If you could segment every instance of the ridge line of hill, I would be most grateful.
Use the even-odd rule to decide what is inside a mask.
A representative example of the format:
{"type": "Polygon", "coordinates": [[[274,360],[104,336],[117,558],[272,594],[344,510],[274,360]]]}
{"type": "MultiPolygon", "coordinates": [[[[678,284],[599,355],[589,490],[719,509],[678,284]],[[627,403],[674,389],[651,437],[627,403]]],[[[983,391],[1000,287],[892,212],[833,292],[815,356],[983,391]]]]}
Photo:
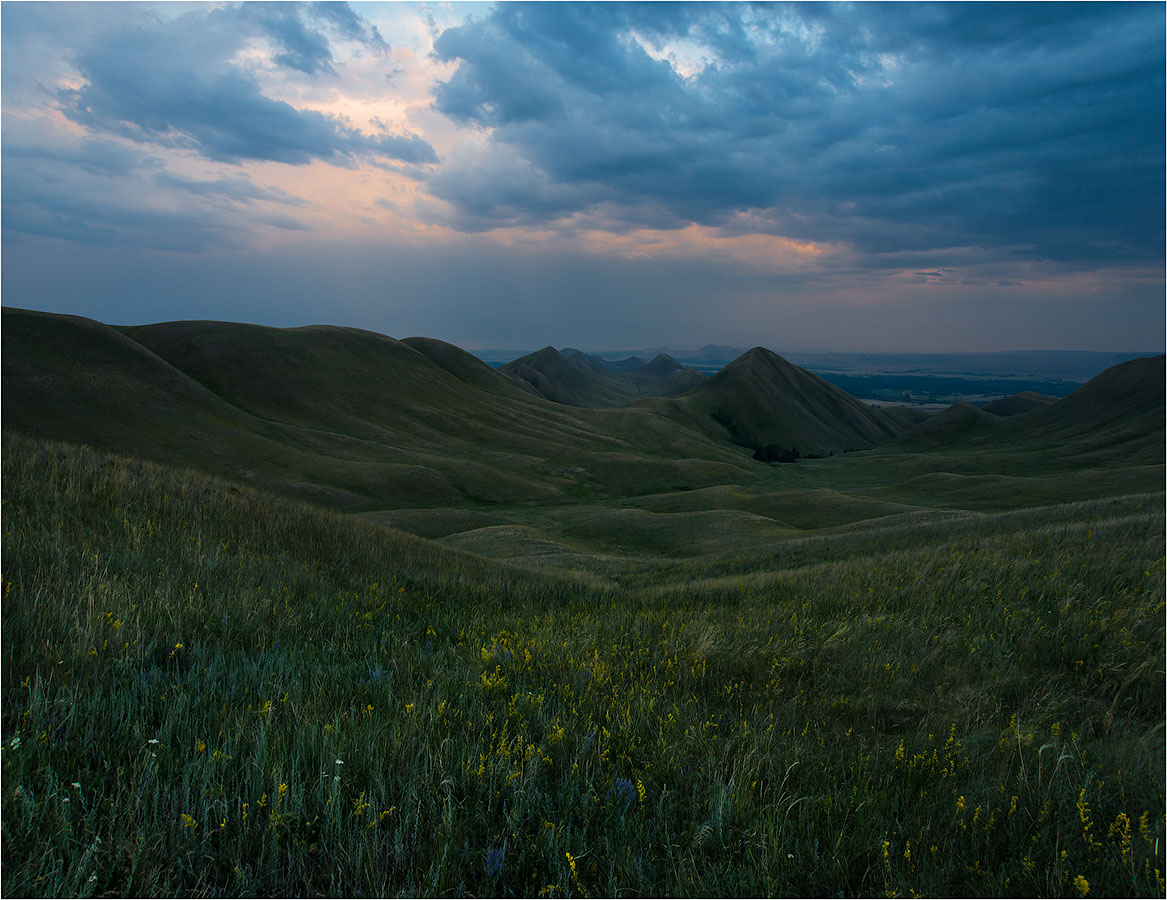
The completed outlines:
{"type": "MultiPolygon", "coordinates": [[[[754,459],[823,456],[886,445],[884,453],[946,452],[971,447],[1003,452],[1012,447],[1075,454],[1088,463],[1118,453],[1149,466],[1162,462],[1163,356],[1140,358],[1112,367],[1064,399],[1007,419],[958,405],[920,426],[894,409],[875,409],[771,351],[755,347],[697,387],[673,397],[650,396],[604,409],[554,403],[515,373],[496,370],[456,346],[422,336],[400,340],[365,330],[316,325],[290,329],[222,322],[182,322],[115,328],[90,319],[3,307],[3,427],[43,438],[69,441],[238,478],[282,493],[349,510],[450,506],[462,503],[553,503],[704,488],[763,477],[767,469],[754,459]]],[[[599,373],[618,384],[648,367],[671,368],[674,362],[659,356],[635,371],[599,373]]],[[[568,373],[591,377],[551,347],[542,356],[568,373]]]]}

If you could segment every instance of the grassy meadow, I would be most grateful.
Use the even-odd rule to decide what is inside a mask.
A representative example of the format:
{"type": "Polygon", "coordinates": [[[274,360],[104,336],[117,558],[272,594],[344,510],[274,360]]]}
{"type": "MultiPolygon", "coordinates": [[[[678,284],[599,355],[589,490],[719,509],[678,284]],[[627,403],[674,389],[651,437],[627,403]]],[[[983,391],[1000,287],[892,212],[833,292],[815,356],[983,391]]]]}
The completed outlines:
{"type": "Polygon", "coordinates": [[[450,344],[324,326],[289,330],[206,321],[114,329],[95,320],[3,309],[3,638],[0,821],[5,896],[757,896],[1164,896],[1164,359],[1123,362],[1060,401],[1009,419],[960,404],[928,419],[868,407],[766,350],[753,350],[693,391],[600,410],[556,404],[450,344]],[[773,467],[751,457],[769,445],[817,456],[773,467]]]}
{"type": "MultiPolygon", "coordinates": [[[[966,502],[910,506],[927,468],[906,455],[895,485],[855,493],[884,452],[777,468],[758,485],[628,499],[591,512],[575,507],[577,543],[538,566],[507,563],[201,474],[69,445],[5,434],[3,450],[3,891],[6,896],[231,895],[639,896],[643,895],[1164,896],[1164,557],[1162,471],[1111,472],[1105,489],[1051,466],[1040,490],[1003,509],[1001,483],[965,482],[966,502]],[[792,517],[801,506],[786,491],[804,491],[804,518],[679,554],[677,535],[733,526],[700,510],[753,515],[784,499],[792,517]],[[626,538],[650,514],[665,532],[626,538]]],[[[521,505],[479,515],[484,530],[547,527],[555,512],[521,505]]]]}

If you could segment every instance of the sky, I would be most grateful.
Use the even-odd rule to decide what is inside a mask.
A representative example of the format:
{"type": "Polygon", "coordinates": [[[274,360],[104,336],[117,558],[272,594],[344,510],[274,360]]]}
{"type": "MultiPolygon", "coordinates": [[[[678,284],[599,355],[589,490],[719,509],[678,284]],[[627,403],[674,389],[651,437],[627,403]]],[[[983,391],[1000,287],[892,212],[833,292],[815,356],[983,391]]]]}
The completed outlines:
{"type": "Polygon", "coordinates": [[[1164,346],[1165,9],[1162,3],[921,4],[47,3],[0,4],[0,303],[127,324],[189,319],[356,326],[391,335],[436,337],[469,348],[766,346],[781,349],[887,352],[947,352],[1046,349],[1161,351],[1164,346]]]}

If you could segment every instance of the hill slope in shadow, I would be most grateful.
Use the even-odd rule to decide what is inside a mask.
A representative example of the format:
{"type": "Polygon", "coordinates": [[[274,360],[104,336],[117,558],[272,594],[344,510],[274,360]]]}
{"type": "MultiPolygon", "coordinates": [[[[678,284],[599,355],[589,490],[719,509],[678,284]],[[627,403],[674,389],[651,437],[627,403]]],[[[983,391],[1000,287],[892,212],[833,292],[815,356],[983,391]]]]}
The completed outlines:
{"type": "Polygon", "coordinates": [[[1126,466],[1135,463],[1155,464],[1162,462],[1165,425],[1165,356],[1136,358],[1109,368],[1066,397],[1006,418],[961,402],[929,419],[885,449],[895,452],[937,452],[960,453],[975,449],[1000,453],[1049,452],[1063,457],[1096,456],[1099,465],[1106,465],[1108,458],[1126,466]]]}
{"type": "Polygon", "coordinates": [[[688,395],[675,401],[679,407],[701,413],[715,421],[735,443],[756,450],[772,445],[820,455],[875,447],[910,429],[913,423],[892,411],[872,408],[822,379],[759,346],[747,352],[688,395]]]}
{"type": "MultiPolygon", "coordinates": [[[[888,514],[892,504],[1005,508],[1028,496],[1049,501],[1155,489],[1164,458],[1163,358],[1138,359],[1113,368],[1068,397],[1039,410],[1002,418],[962,403],[918,426],[893,410],[875,410],[769,351],[752,350],[698,388],[678,397],[651,397],[618,407],[584,409],[550,401],[515,376],[489,367],[453,345],[427,338],[395,339],[372,332],[323,326],[285,329],[217,322],[181,322],[116,329],[88,319],[4,308],[2,317],[4,429],[195,469],[348,512],[417,511],[385,518],[419,533],[439,535],[512,524],[548,528],[563,504],[628,504],[645,497],[645,511],[686,514],[732,508],[801,530],[888,514]],[[771,444],[801,450],[803,462],[776,468],[751,459],[753,449],[771,444]],[[877,452],[839,458],[843,449],[877,448],[877,452]],[[821,512],[795,514],[801,503],[821,512]],[[1075,481],[1058,481],[1059,473],[1072,471],[1075,481]],[[546,517],[523,511],[547,506],[546,517]],[[834,460],[807,460],[833,451],[834,460]]],[[[649,519],[676,549],[726,517],[649,519]]],[[[551,351],[544,356],[565,379],[573,370],[595,388],[594,361],[581,353],[551,351]]],[[[589,527],[612,530],[611,546],[623,545],[622,527],[638,518],[596,514],[589,527]]],[[[673,378],[677,364],[662,356],[619,377],[642,371],[673,378]]]]}
{"type": "Polygon", "coordinates": [[[998,399],[983,405],[980,409],[1000,417],[1007,417],[1022,414],[1043,408],[1051,403],[1055,402],[1058,398],[1050,395],[1029,391],[1023,392],[998,399]]]}
{"type": "Polygon", "coordinates": [[[505,364],[501,370],[521,380],[542,397],[569,406],[597,408],[625,406],[646,397],[673,397],[694,389],[705,382],[706,376],[697,369],[682,366],[667,354],[661,353],[646,363],[636,357],[612,363],[572,348],[559,351],[550,346],[505,364]]]}
{"type": "Polygon", "coordinates": [[[226,401],[214,391],[116,330],[89,318],[7,309],[3,310],[3,427],[39,437],[114,449],[124,453],[190,465],[197,457],[208,472],[225,473],[221,463],[240,453],[264,454],[274,451],[273,435],[263,422],[226,401]]]}
{"type": "Polygon", "coordinates": [[[213,322],[183,322],[115,329],[92,320],[3,309],[5,427],[33,435],[85,444],[254,482],[286,494],[351,510],[480,502],[561,502],[572,497],[697,487],[748,476],[753,464],[734,448],[647,409],[583,410],[550,403],[449,345],[418,338],[408,343],[370,332],[325,326],[291,329],[213,322]]]}
{"type": "Polygon", "coordinates": [[[538,395],[527,383],[487,364],[478,358],[456,346],[437,339],[422,337],[409,337],[401,341],[424,355],[433,362],[461,381],[488,392],[511,398],[529,399],[530,395],[538,395]]]}

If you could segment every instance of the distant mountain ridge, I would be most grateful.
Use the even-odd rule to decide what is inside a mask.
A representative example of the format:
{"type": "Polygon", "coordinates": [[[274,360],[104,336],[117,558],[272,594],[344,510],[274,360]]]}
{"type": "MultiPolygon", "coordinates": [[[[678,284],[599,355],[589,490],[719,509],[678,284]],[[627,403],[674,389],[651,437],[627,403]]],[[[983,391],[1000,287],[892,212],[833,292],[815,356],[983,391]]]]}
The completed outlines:
{"type": "Polygon", "coordinates": [[[894,409],[875,409],[769,350],[754,347],[717,374],[674,396],[652,396],[692,372],[665,354],[621,372],[587,354],[544,348],[505,370],[494,369],[458,347],[422,336],[400,340],[360,329],[320,326],[284,329],[225,322],[178,322],[116,328],[85,318],[7,308],[2,309],[3,428],[200,470],[344,510],[445,507],[469,503],[563,503],[571,499],[696,490],[748,478],[779,450],[804,457],[881,447],[880,453],[940,453],[971,444],[1001,453],[1075,454],[1088,465],[1107,465],[1116,458],[1144,465],[1162,465],[1164,357],[1140,358],[1111,368],[1063,400],[1005,419],[963,403],[925,422],[894,409]],[[552,402],[559,391],[576,405],[552,402]]]}
{"type": "Polygon", "coordinates": [[[547,399],[570,406],[599,408],[623,406],[647,397],[671,397],[680,395],[702,384],[707,377],[696,369],[684,367],[667,355],[659,354],[647,363],[634,357],[612,363],[598,356],[586,354],[574,348],[559,350],[549,346],[503,365],[499,370],[526,383],[533,390],[547,399]]]}
{"type": "MultiPolygon", "coordinates": [[[[1083,384],[1106,369],[1131,359],[1157,355],[1157,351],[1086,351],[1018,350],[976,353],[875,353],[786,350],[769,348],[790,362],[824,376],[835,375],[856,377],[889,376],[946,377],[1000,381],[1038,381],[1083,384]]],[[[602,359],[610,366],[620,368],[628,356],[644,361],[664,353],[709,375],[746,353],[746,348],[709,344],[694,350],[664,346],[622,351],[593,350],[588,355],[602,359]]],[[[478,350],[473,353],[496,367],[524,355],[524,351],[478,350]]],[[[1056,393],[1061,397],[1069,391],[1056,393]]]]}

